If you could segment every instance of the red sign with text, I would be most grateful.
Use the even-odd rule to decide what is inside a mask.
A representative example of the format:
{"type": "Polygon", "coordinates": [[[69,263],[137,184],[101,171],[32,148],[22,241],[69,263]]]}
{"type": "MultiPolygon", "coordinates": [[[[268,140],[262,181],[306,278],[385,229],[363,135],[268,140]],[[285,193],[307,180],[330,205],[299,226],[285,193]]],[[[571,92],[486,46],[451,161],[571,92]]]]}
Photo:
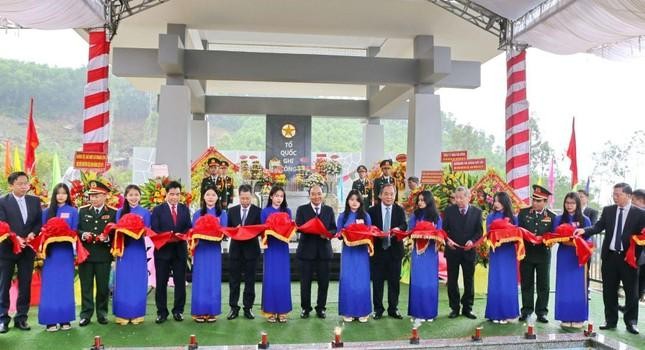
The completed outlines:
{"type": "Polygon", "coordinates": [[[426,185],[434,185],[441,184],[443,179],[443,171],[441,170],[425,170],[421,172],[421,178],[420,180],[421,184],[426,185]]]}
{"type": "Polygon", "coordinates": [[[104,171],[107,169],[108,158],[107,154],[101,153],[97,153],[76,151],[74,159],[74,168],[79,169],[85,170],[104,171]]]}
{"type": "Polygon", "coordinates": [[[465,151],[455,151],[441,152],[441,162],[444,163],[450,163],[456,161],[460,161],[467,160],[467,151],[463,150],[465,151]]]}
{"type": "Polygon", "coordinates": [[[479,158],[477,159],[472,159],[456,161],[452,162],[453,171],[473,171],[486,170],[486,158],[479,158]]]}

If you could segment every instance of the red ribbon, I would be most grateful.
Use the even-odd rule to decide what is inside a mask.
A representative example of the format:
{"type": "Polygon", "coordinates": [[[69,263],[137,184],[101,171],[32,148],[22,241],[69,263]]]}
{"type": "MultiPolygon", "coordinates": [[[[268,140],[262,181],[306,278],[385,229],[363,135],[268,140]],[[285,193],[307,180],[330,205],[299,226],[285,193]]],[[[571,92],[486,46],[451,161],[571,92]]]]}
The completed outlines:
{"type": "Polygon", "coordinates": [[[261,224],[259,225],[251,225],[234,227],[232,228],[228,227],[223,229],[224,233],[233,240],[240,241],[245,241],[250,240],[255,238],[266,229],[266,225],[261,224]]]}
{"type": "Polygon", "coordinates": [[[219,218],[209,214],[207,214],[197,219],[193,228],[187,233],[187,240],[189,243],[189,250],[192,256],[200,240],[216,241],[221,241],[224,235],[224,231],[220,224],[219,218]]]}
{"type": "Polygon", "coordinates": [[[643,229],[640,235],[632,235],[630,239],[630,243],[628,248],[626,252],[625,261],[631,266],[635,269],[639,269],[638,268],[636,253],[636,246],[645,246],[645,229],[643,229]]]}
{"type": "Polygon", "coordinates": [[[67,242],[76,246],[76,257],[75,262],[77,265],[84,262],[90,254],[81,243],[77,233],[71,229],[65,219],[55,217],[49,219],[46,224],[42,228],[41,233],[28,244],[34,251],[45,259],[46,259],[46,254],[47,246],[52,243],[56,243],[67,242]]]}
{"type": "Polygon", "coordinates": [[[422,254],[427,248],[431,240],[434,240],[438,242],[442,245],[448,240],[447,233],[441,229],[437,229],[433,222],[422,220],[421,221],[417,221],[415,227],[411,230],[404,232],[398,229],[392,230],[392,233],[400,240],[408,236],[414,239],[418,254],[422,254]]]}
{"type": "Polygon", "coordinates": [[[349,225],[341,230],[340,234],[343,238],[346,244],[350,246],[367,245],[369,254],[373,256],[373,241],[375,237],[388,237],[390,233],[385,233],[383,232],[375,226],[370,226],[363,224],[358,224],[354,223],[349,225]]]}
{"type": "Polygon", "coordinates": [[[262,242],[265,247],[268,241],[267,236],[273,236],[278,239],[284,242],[289,242],[295,233],[297,229],[296,225],[293,221],[288,213],[282,212],[277,212],[270,215],[267,219],[265,223],[266,229],[262,238],[262,242]]]}
{"type": "Polygon", "coordinates": [[[158,250],[168,243],[174,242],[185,241],[188,239],[188,235],[179,233],[179,234],[174,233],[170,231],[165,232],[161,233],[154,233],[154,231],[148,231],[148,236],[151,240],[156,250],[158,250]]]}
{"type": "Polygon", "coordinates": [[[111,254],[116,257],[123,255],[125,243],[125,235],[129,236],[135,239],[139,239],[149,232],[149,228],[145,227],[144,221],[139,215],[132,213],[128,213],[121,217],[118,223],[108,223],[100,236],[94,236],[93,241],[105,241],[109,234],[113,234],[111,254]]]}
{"type": "Polygon", "coordinates": [[[330,239],[335,237],[335,235],[328,231],[323,222],[318,217],[314,217],[302,225],[297,228],[299,232],[306,234],[315,235],[330,239]]]}
{"type": "Polygon", "coordinates": [[[15,233],[11,231],[9,224],[3,221],[0,221],[0,242],[4,241],[5,239],[9,239],[12,243],[12,250],[15,255],[19,254],[22,250],[21,246],[20,241],[15,233]]]}
{"type": "Polygon", "coordinates": [[[591,257],[594,246],[592,242],[587,242],[584,238],[579,235],[575,235],[576,227],[570,224],[561,224],[556,228],[555,233],[547,233],[542,236],[543,243],[546,245],[550,245],[558,243],[569,245],[573,245],[575,248],[576,255],[578,259],[579,266],[584,266],[591,257]]]}

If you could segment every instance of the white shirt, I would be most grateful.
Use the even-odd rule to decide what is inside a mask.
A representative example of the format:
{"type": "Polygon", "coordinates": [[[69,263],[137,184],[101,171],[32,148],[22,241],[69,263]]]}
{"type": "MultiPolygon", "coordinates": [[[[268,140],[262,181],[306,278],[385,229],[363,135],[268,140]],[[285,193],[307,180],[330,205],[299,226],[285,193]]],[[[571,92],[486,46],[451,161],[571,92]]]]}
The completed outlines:
{"type": "Polygon", "coordinates": [[[22,220],[23,218],[23,223],[26,223],[28,216],[28,212],[26,204],[25,196],[19,197],[14,194],[13,195],[18,204],[21,214],[22,220]]]}
{"type": "Polygon", "coordinates": [[[104,206],[102,206],[98,208],[94,207],[93,206],[93,210],[96,214],[96,210],[100,211],[98,212],[100,213],[103,209],[104,206]]]}
{"type": "MultiPolygon", "coordinates": [[[[614,233],[612,237],[612,240],[609,247],[610,250],[615,251],[615,241],[617,238],[617,236],[621,236],[620,240],[622,240],[622,232],[617,234],[616,229],[617,229],[618,217],[620,213],[620,208],[622,207],[617,207],[616,215],[615,220],[616,225],[612,229],[614,233]]],[[[625,227],[625,223],[627,218],[628,213],[631,207],[631,202],[630,202],[625,206],[624,205],[623,210],[622,225],[621,226],[624,232],[625,227]]],[[[626,250],[626,247],[622,247],[622,250],[626,250]]],[[[622,246],[622,242],[621,241],[621,246],[622,246]]]]}

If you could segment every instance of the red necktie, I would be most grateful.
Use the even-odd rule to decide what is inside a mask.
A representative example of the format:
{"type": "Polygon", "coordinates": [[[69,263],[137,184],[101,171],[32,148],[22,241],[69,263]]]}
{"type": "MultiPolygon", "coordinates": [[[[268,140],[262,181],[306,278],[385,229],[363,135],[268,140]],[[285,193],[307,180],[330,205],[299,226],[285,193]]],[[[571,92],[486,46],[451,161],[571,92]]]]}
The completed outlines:
{"type": "Polygon", "coordinates": [[[176,227],[177,223],[177,214],[176,207],[177,206],[173,205],[171,207],[171,213],[173,221],[173,223],[176,227]]]}

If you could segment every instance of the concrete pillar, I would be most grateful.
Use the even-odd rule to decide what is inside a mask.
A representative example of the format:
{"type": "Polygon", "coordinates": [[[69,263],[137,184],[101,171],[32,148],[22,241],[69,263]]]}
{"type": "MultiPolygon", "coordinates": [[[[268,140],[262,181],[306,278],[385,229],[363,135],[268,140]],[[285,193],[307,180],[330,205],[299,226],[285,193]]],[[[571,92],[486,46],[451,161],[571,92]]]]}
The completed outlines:
{"type": "MultiPolygon", "coordinates": [[[[442,142],[442,131],[440,97],[434,94],[434,87],[430,85],[416,85],[409,102],[408,117],[407,176],[420,176],[422,170],[437,170],[441,169],[440,155],[442,142]]],[[[434,58],[434,45],[432,36],[417,36],[414,40],[414,59],[434,58]]],[[[441,65],[446,62],[434,62],[435,65],[441,65]]]]}
{"type": "Polygon", "coordinates": [[[191,131],[190,129],[191,136],[190,140],[191,144],[191,163],[197,159],[209,146],[209,134],[208,121],[204,114],[200,114],[194,113],[191,122],[191,131]]]}
{"type": "Polygon", "coordinates": [[[184,186],[190,186],[190,173],[191,145],[190,141],[191,137],[190,122],[192,120],[191,107],[190,91],[188,87],[181,85],[161,86],[159,105],[159,120],[156,147],[156,164],[167,164],[169,169],[169,176],[173,178],[180,179],[184,186]]]}
{"type": "Polygon", "coordinates": [[[366,165],[369,168],[377,162],[384,158],[384,127],[380,123],[380,118],[368,118],[367,122],[364,127],[363,136],[362,163],[366,165]]]}

